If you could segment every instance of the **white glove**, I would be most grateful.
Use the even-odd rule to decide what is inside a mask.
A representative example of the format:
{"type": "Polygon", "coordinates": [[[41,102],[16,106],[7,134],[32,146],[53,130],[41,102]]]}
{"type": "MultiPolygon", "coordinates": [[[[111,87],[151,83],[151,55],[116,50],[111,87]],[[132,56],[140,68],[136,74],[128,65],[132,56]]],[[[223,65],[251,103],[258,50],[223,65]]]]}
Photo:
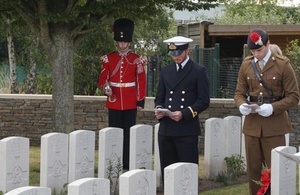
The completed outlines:
{"type": "Polygon", "coordinates": [[[273,111],[273,106],[270,104],[264,104],[259,107],[261,108],[257,108],[256,111],[258,114],[264,117],[268,117],[268,116],[272,115],[273,111]]]}
{"type": "Polygon", "coordinates": [[[244,103],[240,105],[239,108],[240,113],[245,116],[251,113],[251,108],[244,106],[248,104],[246,103],[244,103]]]}

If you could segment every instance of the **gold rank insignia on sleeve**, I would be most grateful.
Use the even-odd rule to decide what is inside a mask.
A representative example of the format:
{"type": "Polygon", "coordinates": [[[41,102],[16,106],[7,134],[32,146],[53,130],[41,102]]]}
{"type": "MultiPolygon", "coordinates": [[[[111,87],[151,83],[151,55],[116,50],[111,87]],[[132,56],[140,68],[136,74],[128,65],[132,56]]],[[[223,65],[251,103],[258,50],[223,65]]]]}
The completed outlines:
{"type": "Polygon", "coordinates": [[[193,118],[197,116],[197,112],[195,111],[193,111],[193,110],[190,106],[188,107],[192,114],[193,118]]]}

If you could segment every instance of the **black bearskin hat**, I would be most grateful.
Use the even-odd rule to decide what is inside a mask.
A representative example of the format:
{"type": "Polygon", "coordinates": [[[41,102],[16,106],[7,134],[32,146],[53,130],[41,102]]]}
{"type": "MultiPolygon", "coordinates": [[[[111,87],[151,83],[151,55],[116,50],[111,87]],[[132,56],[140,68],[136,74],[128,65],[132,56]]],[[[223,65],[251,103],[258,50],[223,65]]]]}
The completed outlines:
{"type": "Polygon", "coordinates": [[[133,33],[134,29],[134,22],[131,20],[126,18],[122,18],[115,21],[113,26],[114,38],[115,41],[128,42],[132,42],[133,33]]]}

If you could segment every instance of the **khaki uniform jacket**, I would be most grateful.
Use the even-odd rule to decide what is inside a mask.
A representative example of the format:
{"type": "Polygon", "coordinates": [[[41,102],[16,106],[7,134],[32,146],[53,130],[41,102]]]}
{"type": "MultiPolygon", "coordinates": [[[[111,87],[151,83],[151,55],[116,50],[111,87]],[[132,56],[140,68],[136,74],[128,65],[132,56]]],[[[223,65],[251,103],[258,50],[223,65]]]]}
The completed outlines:
{"type": "MultiPolygon", "coordinates": [[[[256,113],[251,113],[245,117],[243,128],[243,133],[250,136],[261,137],[266,137],[282,135],[292,131],[292,127],[287,110],[295,106],[299,103],[299,90],[296,78],[295,73],[287,57],[283,56],[279,56],[272,53],[272,54],[262,70],[256,65],[262,79],[273,92],[275,96],[284,96],[284,98],[278,101],[272,103],[273,109],[273,114],[268,117],[263,117],[256,113]]],[[[237,107],[244,103],[248,103],[248,96],[258,96],[261,91],[264,97],[270,97],[265,88],[261,85],[252,68],[251,64],[252,56],[249,56],[243,61],[238,74],[237,84],[234,97],[235,103],[237,107]]]]}

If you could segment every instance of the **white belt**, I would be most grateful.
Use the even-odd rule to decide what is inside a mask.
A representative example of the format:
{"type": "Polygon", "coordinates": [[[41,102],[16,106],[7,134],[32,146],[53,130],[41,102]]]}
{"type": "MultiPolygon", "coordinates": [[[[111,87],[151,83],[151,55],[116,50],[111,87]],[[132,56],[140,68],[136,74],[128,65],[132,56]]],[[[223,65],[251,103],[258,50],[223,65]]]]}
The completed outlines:
{"type": "Polygon", "coordinates": [[[125,83],[121,83],[109,82],[110,84],[110,86],[117,87],[131,87],[135,86],[135,82],[125,83]]]}

